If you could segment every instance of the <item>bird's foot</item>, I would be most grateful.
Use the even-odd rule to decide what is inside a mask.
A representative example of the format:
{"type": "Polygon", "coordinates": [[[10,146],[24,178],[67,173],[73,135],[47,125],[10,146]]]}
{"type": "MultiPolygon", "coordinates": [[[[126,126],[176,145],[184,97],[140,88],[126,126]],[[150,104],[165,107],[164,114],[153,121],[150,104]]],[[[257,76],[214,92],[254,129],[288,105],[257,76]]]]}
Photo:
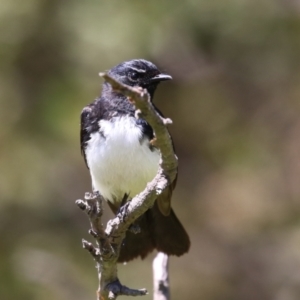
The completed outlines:
{"type": "MultiPolygon", "coordinates": [[[[119,217],[122,222],[123,222],[126,217],[129,204],[129,202],[127,202],[123,205],[119,207],[117,215],[119,217]]],[[[138,222],[135,222],[129,226],[128,230],[134,234],[140,233],[141,232],[141,228],[140,227],[137,223],[138,222]]]]}
{"type": "Polygon", "coordinates": [[[130,225],[128,229],[131,233],[136,234],[140,233],[141,232],[141,228],[138,224],[134,223],[130,225]]]}

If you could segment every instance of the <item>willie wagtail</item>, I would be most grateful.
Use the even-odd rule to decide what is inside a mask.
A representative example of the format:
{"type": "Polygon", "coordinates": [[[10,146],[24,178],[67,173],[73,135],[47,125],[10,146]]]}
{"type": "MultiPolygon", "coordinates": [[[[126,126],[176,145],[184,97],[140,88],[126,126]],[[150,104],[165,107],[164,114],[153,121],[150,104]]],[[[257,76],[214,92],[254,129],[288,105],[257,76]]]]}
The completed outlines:
{"type": "MultiPolygon", "coordinates": [[[[151,181],[157,173],[160,156],[159,150],[150,144],[154,136],[152,128],[144,119],[135,117],[135,108],[124,95],[112,90],[111,84],[104,82],[101,96],[84,108],[81,114],[81,150],[91,176],[93,189],[98,192],[105,198],[113,212],[117,213],[121,206],[125,201],[129,200],[145,189],[147,183],[151,181]]],[[[136,234],[128,230],[122,245],[118,262],[125,262],[139,256],[143,258],[154,249],[170,255],[181,255],[188,251],[190,244],[189,238],[185,230],[171,208],[171,196],[176,184],[176,179],[171,186],[156,199],[154,206],[135,222],[140,228],[140,232],[136,234]]],[[[108,71],[109,75],[125,85],[146,88],[152,100],[157,86],[161,81],[170,80],[171,76],[161,73],[153,63],[142,59],[137,59],[121,63],[108,71]]]]}

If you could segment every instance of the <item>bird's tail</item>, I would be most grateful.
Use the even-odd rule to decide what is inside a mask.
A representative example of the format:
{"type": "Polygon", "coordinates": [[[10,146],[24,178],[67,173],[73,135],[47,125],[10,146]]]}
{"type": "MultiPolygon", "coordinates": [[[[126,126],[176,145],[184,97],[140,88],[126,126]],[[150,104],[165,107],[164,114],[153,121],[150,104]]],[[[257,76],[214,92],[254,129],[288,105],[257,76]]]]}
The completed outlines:
{"type": "Polygon", "coordinates": [[[157,250],[165,253],[169,255],[174,255],[179,256],[189,251],[190,245],[190,240],[188,235],[172,209],[169,215],[167,216],[162,215],[156,203],[150,211],[152,216],[152,235],[155,240],[155,246],[157,250]]]}
{"type": "Polygon", "coordinates": [[[147,211],[144,215],[137,220],[136,223],[140,228],[140,233],[135,234],[128,230],[122,245],[118,261],[121,262],[129,261],[139,256],[144,259],[148,253],[153,251],[155,248],[159,251],[163,252],[169,255],[181,256],[189,250],[190,242],[188,235],[180,222],[172,209],[168,216],[164,216],[160,211],[156,202],[153,207],[147,211]]]}

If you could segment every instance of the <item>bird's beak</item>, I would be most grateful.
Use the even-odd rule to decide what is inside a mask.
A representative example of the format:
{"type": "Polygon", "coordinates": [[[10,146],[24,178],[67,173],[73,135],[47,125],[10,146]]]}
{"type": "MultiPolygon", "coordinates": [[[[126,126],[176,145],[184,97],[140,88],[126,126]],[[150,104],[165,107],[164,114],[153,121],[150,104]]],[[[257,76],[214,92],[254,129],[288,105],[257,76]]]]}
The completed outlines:
{"type": "Polygon", "coordinates": [[[166,74],[159,74],[155,76],[150,79],[150,81],[151,83],[163,81],[170,80],[172,80],[172,77],[170,75],[166,74]]]}

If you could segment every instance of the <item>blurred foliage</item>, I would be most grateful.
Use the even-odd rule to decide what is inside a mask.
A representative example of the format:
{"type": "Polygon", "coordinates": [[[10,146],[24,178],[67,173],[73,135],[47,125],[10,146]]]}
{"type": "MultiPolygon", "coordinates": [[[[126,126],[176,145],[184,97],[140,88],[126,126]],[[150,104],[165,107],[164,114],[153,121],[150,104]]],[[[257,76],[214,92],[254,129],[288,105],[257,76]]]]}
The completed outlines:
{"type": "MultiPolygon", "coordinates": [[[[175,209],[191,235],[192,247],[188,255],[171,260],[171,274],[172,299],[241,300],[295,300],[300,298],[299,270],[300,266],[300,102],[300,2],[296,0],[259,0],[116,1],[77,1],[39,0],[13,1],[3,0],[0,7],[1,32],[0,37],[0,121],[0,206],[0,298],[8,300],[20,299],[94,299],[97,281],[93,260],[81,248],[80,242],[82,237],[92,240],[87,234],[88,222],[73,202],[90,189],[90,178],[79,151],[79,116],[81,109],[99,94],[102,82],[97,74],[125,60],[136,58],[150,59],[175,78],[172,83],[161,84],[156,95],[157,106],[175,122],[170,128],[180,161],[180,172],[173,203],[175,209]]],[[[142,262],[138,260],[120,267],[120,277],[128,286],[152,288],[151,257],[142,262]]]]}

